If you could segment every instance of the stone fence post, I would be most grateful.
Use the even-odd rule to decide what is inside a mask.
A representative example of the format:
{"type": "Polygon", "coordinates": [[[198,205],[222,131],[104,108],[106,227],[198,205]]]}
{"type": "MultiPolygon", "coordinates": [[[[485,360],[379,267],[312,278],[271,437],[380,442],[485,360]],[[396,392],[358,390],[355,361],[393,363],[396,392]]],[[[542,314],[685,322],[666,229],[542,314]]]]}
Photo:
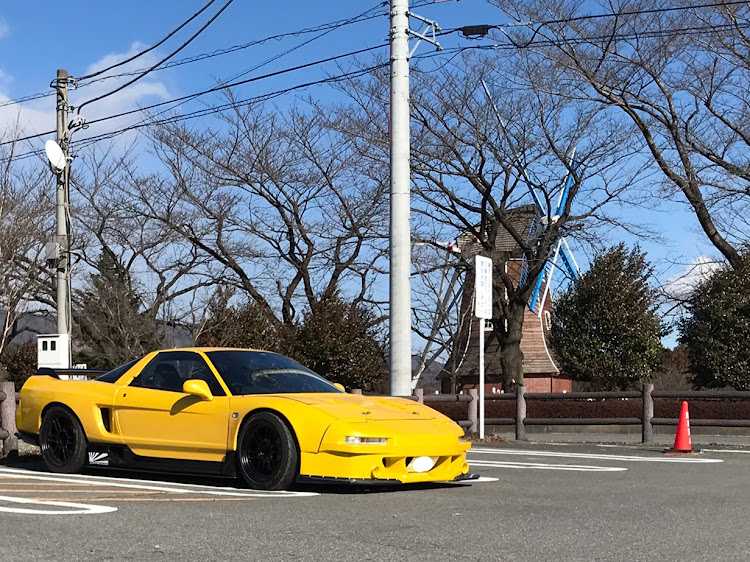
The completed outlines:
{"type": "Polygon", "coordinates": [[[471,424],[469,428],[469,434],[478,433],[478,389],[469,389],[468,392],[471,400],[468,404],[468,419],[471,424]]]}
{"type": "Polygon", "coordinates": [[[525,386],[519,384],[516,388],[516,440],[522,441],[525,440],[525,433],[526,429],[524,423],[526,416],[525,386]]]}
{"type": "Polygon", "coordinates": [[[654,415],[654,407],[652,393],[654,388],[654,384],[644,384],[642,390],[642,442],[647,443],[651,442],[653,438],[653,426],[652,422],[654,415]]]}
{"type": "Polygon", "coordinates": [[[0,426],[3,437],[3,455],[6,457],[13,453],[17,454],[18,448],[18,440],[15,434],[17,430],[15,422],[16,404],[15,395],[15,387],[13,382],[0,382],[0,394],[5,394],[4,399],[0,403],[0,426]]]}

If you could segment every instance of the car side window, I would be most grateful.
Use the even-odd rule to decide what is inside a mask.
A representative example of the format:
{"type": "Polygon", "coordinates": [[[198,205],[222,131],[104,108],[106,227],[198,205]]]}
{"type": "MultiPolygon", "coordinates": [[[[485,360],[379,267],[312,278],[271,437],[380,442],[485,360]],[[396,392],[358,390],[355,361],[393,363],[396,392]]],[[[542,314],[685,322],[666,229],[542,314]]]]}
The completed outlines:
{"type": "Polygon", "coordinates": [[[198,353],[178,351],[179,352],[167,352],[159,353],[141,372],[129,385],[132,386],[176,392],[182,392],[182,387],[184,382],[191,379],[196,379],[205,381],[214,396],[225,396],[226,394],[203,358],[198,353]]]}

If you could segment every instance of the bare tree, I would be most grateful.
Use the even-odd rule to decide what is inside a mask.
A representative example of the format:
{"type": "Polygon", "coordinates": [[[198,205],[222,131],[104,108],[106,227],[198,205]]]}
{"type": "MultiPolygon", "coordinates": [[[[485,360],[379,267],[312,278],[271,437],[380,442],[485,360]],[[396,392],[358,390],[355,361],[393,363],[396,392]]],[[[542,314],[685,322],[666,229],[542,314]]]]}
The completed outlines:
{"type": "Polygon", "coordinates": [[[105,356],[106,361],[123,362],[160,346],[173,345],[175,331],[186,321],[191,323],[196,294],[213,283],[219,273],[206,256],[201,255],[162,223],[142,214],[135,196],[138,179],[132,151],[112,146],[104,150],[93,149],[78,156],[74,181],[74,253],[78,258],[76,268],[78,289],[74,293],[75,317],[82,344],[92,353],[105,356]]]}
{"type": "Polygon", "coordinates": [[[232,111],[224,115],[222,125],[213,129],[193,130],[180,126],[167,127],[156,133],[154,149],[167,171],[136,182],[139,198],[139,211],[191,245],[197,254],[226,269],[222,282],[235,288],[278,323],[291,324],[298,320],[301,306],[313,310],[318,302],[339,292],[353,304],[371,301],[378,263],[382,256],[382,231],[385,226],[386,178],[368,179],[356,173],[356,159],[345,138],[326,126],[324,117],[315,110],[292,109],[282,114],[272,107],[250,106],[235,103],[232,111]]]}
{"type": "Polygon", "coordinates": [[[458,337],[465,332],[472,319],[472,311],[462,307],[462,289],[466,276],[466,266],[455,254],[456,247],[449,242],[442,244],[434,239],[414,244],[412,259],[414,270],[412,281],[412,331],[425,342],[417,354],[416,372],[413,373],[412,384],[416,387],[424,373],[437,371],[436,367],[440,367],[441,374],[447,376],[454,388],[464,353],[452,353],[459,344],[458,337]]]}
{"type": "Polygon", "coordinates": [[[507,14],[520,21],[534,21],[525,32],[514,33],[514,41],[521,49],[536,52],[548,69],[560,73],[571,97],[591,100],[606,108],[612,108],[636,127],[641,137],[643,154],[664,177],[664,188],[657,198],[681,192],[709,240],[736,270],[741,264],[738,248],[747,239],[750,196],[747,186],[750,175],[747,154],[750,138],[750,68],[748,64],[748,18],[750,11],[746,4],[734,3],[693,6],[681,0],[616,2],[572,3],[561,0],[521,1],[492,0],[507,14]],[[586,17],[594,14],[606,17],[586,17]]]}
{"type": "MultiPolygon", "coordinates": [[[[542,75],[537,59],[518,55],[507,59],[463,57],[459,64],[447,64],[432,72],[416,71],[412,83],[412,165],[415,199],[412,208],[414,239],[449,240],[465,234],[476,241],[476,247],[462,256],[473,279],[470,261],[474,252],[492,256],[495,262],[493,337],[499,342],[505,388],[523,383],[523,357],[520,347],[524,311],[548,257],[560,238],[568,234],[594,236],[592,229],[582,230],[583,222],[617,225],[616,219],[605,212],[605,204],[618,198],[638,175],[638,170],[623,170],[632,132],[609,119],[596,105],[558,94],[551,89],[558,76],[547,69],[542,75]],[[518,206],[531,202],[529,189],[534,188],[544,207],[539,228],[532,233],[518,229],[512,215],[518,206]],[[505,265],[512,256],[495,252],[499,239],[507,233],[518,247],[527,271],[520,281],[505,265]],[[482,86],[482,78],[493,85],[504,126],[500,122],[482,86]],[[556,213],[556,201],[569,176],[569,196],[560,213],[556,213]]],[[[359,154],[377,164],[387,162],[387,132],[381,112],[388,102],[387,74],[375,73],[370,80],[349,84],[351,104],[338,113],[340,127],[359,139],[359,154]]],[[[459,340],[453,349],[466,348],[459,340]]]]}
{"type": "Polygon", "coordinates": [[[0,262],[2,269],[0,280],[0,358],[11,340],[23,329],[18,320],[27,315],[54,307],[52,296],[54,290],[51,274],[45,267],[43,252],[53,210],[50,194],[44,192],[50,185],[51,174],[36,162],[30,164],[14,160],[16,144],[6,145],[0,157],[0,262]]]}

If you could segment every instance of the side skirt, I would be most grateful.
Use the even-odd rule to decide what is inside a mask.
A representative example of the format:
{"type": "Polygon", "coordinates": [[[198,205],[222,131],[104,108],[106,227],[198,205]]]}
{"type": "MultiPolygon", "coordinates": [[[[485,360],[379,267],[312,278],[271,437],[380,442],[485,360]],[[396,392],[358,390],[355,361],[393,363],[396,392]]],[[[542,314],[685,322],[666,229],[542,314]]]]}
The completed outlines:
{"type": "Polygon", "coordinates": [[[32,445],[39,446],[39,437],[38,435],[25,432],[21,431],[17,431],[15,435],[18,438],[27,443],[32,445]]]}
{"type": "Polygon", "coordinates": [[[103,466],[121,469],[130,469],[148,472],[206,476],[218,476],[232,478],[236,477],[235,452],[228,452],[223,462],[196,461],[192,460],[158,458],[141,456],[134,453],[126,446],[117,446],[99,445],[92,443],[88,446],[89,466],[103,466]]]}

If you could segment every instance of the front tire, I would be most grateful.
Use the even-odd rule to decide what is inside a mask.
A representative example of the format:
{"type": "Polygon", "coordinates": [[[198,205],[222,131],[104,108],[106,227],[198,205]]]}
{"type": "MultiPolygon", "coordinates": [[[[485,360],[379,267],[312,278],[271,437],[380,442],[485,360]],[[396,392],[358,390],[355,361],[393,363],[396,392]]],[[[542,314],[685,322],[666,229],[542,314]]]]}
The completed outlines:
{"type": "Polygon", "coordinates": [[[58,406],[53,406],[43,415],[39,438],[42,458],[49,471],[57,473],[76,473],[81,471],[85,465],[87,457],[87,442],[85,434],[81,425],[77,418],[68,409],[58,406]]]}
{"type": "Polygon", "coordinates": [[[259,490],[282,490],[290,488],[297,476],[299,456],[294,435],[285,422],[278,416],[270,412],[259,412],[252,415],[243,426],[238,437],[238,452],[237,456],[238,472],[250,487],[259,490]]]}

